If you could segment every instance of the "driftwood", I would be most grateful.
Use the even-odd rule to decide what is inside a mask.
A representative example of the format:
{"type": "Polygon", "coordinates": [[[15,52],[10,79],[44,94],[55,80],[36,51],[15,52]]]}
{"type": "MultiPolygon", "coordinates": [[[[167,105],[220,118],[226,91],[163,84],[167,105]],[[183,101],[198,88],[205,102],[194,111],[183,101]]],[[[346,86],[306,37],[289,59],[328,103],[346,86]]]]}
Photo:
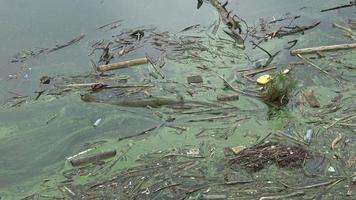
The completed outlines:
{"type": "Polygon", "coordinates": [[[225,1],[227,2],[223,4],[218,0],[209,0],[212,5],[216,8],[220,15],[222,20],[228,27],[230,31],[231,32],[225,32],[239,43],[242,44],[244,41],[240,35],[242,30],[241,31],[241,26],[239,21],[235,18],[238,16],[234,15],[231,15],[232,11],[227,11],[226,7],[228,3],[228,1],[225,1]]]}
{"type": "Polygon", "coordinates": [[[312,90],[306,90],[308,91],[304,91],[303,94],[305,97],[307,101],[311,107],[320,107],[320,103],[319,102],[316,98],[314,94],[314,91],[312,90]]]}
{"type": "Polygon", "coordinates": [[[74,158],[70,160],[70,162],[72,165],[73,166],[78,166],[84,164],[95,162],[112,157],[116,155],[116,150],[110,150],[112,151],[108,151],[99,153],[85,157],[78,158],[74,158]]]}
{"type": "Polygon", "coordinates": [[[146,58],[142,58],[131,60],[115,63],[110,64],[102,65],[98,67],[97,66],[97,71],[102,72],[113,70],[117,69],[126,68],[133,66],[144,64],[148,63],[149,62],[147,58],[145,57],[146,58]]]}
{"type": "Polygon", "coordinates": [[[318,52],[327,51],[333,51],[347,49],[356,48],[356,43],[351,43],[349,44],[340,44],[336,45],[324,46],[315,47],[299,49],[291,50],[290,53],[291,55],[304,54],[314,53],[318,52]]]}

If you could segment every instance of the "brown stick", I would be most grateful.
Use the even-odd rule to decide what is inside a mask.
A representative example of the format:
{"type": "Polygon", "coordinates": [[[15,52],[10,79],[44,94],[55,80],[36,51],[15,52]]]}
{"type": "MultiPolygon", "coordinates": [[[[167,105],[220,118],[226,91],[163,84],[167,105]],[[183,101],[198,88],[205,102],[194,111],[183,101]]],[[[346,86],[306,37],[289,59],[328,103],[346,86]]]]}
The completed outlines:
{"type": "Polygon", "coordinates": [[[144,64],[148,63],[148,59],[145,57],[146,58],[141,58],[132,60],[124,61],[116,63],[109,64],[105,65],[100,65],[102,66],[97,67],[97,71],[102,72],[113,70],[117,69],[126,68],[133,66],[144,64]]]}
{"type": "Polygon", "coordinates": [[[350,44],[340,44],[336,45],[324,46],[315,47],[299,49],[291,50],[290,53],[291,55],[306,54],[319,52],[326,51],[331,51],[342,50],[347,49],[356,48],[356,43],[352,43],[350,44]]]}
{"type": "Polygon", "coordinates": [[[100,160],[106,159],[112,157],[116,155],[116,150],[110,150],[112,151],[108,151],[99,153],[85,157],[79,158],[74,158],[70,160],[70,162],[72,165],[73,166],[78,166],[80,165],[89,163],[94,162],[100,160]]]}

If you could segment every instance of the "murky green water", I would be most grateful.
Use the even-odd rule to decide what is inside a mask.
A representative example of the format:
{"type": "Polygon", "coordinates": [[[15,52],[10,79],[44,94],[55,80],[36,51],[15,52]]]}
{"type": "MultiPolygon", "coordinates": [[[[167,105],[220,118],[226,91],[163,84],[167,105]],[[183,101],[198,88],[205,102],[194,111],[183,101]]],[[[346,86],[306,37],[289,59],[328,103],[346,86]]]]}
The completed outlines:
{"type": "MultiPolygon", "coordinates": [[[[109,140],[134,133],[160,123],[160,119],[153,116],[148,109],[134,108],[123,111],[110,105],[83,103],[79,97],[80,92],[74,92],[61,97],[45,96],[35,101],[36,94],[33,92],[40,90],[39,82],[40,76],[73,75],[86,74],[92,71],[90,60],[88,54],[91,50],[90,42],[110,37],[124,28],[131,28],[144,25],[154,25],[161,31],[177,32],[188,26],[196,24],[207,27],[219,17],[216,10],[206,3],[198,11],[194,0],[58,0],[0,0],[0,101],[2,105],[0,111],[0,196],[7,199],[24,197],[44,185],[44,180],[61,181],[61,173],[68,165],[65,158],[87,148],[86,143],[109,140]],[[70,40],[82,33],[86,34],[85,38],[79,43],[64,49],[29,60],[23,63],[10,63],[12,56],[23,49],[29,49],[37,47],[50,47],[70,40]],[[95,30],[99,26],[118,19],[125,19],[121,27],[107,32],[95,30]],[[7,101],[14,93],[32,97],[20,106],[13,107],[7,101]],[[99,127],[95,128],[91,125],[99,118],[104,119],[99,127]],[[47,123],[53,116],[57,116],[54,120],[47,123]],[[15,75],[16,79],[8,78],[15,75]]],[[[260,17],[271,19],[280,17],[287,13],[303,16],[298,22],[306,25],[316,21],[323,21],[318,28],[303,35],[272,41],[263,46],[273,52],[280,50],[285,43],[293,38],[299,38],[296,48],[335,44],[349,42],[348,38],[340,36],[340,32],[331,27],[331,23],[355,19],[355,8],[349,8],[334,12],[320,13],[320,9],[334,6],[342,1],[336,0],[295,1],[291,0],[256,0],[250,1],[243,0],[239,1],[231,1],[229,5],[237,15],[243,18],[251,25],[257,24],[260,17]]],[[[243,137],[244,133],[251,132],[262,137],[272,130],[282,129],[289,122],[300,118],[291,111],[286,111],[286,116],[278,117],[273,120],[267,120],[267,106],[260,101],[242,96],[234,105],[247,110],[257,110],[247,122],[238,124],[238,130],[228,140],[209,138],[205,140],[213,143],[219,148],[239,144],[250,144],[254,142],[253,138],[243,137]]],[[[194,137],[201,127],[212,125],[208,123],[186,124],[188,117],[178,117],[177,124],[189,127],[188,131],[179,136],[171,130],[163,129],[157,136],[134,142],[135,147],[130,156],[132,161],[143,152],[157,150],[185,144],[198,144],[201,140],[194,137]]],[[[306,73],[302,70],[297,73],[299,77],[307,77],[300,81],[300,87],[312,86],[318,90],[319,99],[325,99],[333,95],[329,88],[335,88],[333,83],[326,78],[315,78],[314,73],[306,73]]],[[[187,76],[202,73],[194,65],[180,64],[168,60],[164,70],[169,80],[184,82],[187,76]]],[[[220,74],[224,74],[231,80],[233,71],[246,68],[249,64],[245,59],[237,59],[238,65],[231,65],[217,61],[214,65],[232,67],[227,69],[216,69],[220,74]]],[[[123,69],[118,74],[131,76],[130,82],[134,83],[141,82],[140,69],[123,69]]],[[[254,59],[259,59],[265,56],[260,50],[248,50],[231,49],[239,54],[247,53],[254,59]]],[[[283,50],[276,59],[275,63],[286,63],[296,59],[290,56],[288,50],[283,50]]],[[[215,99],[213,91],[196,94],[196,99],[215,99]]],[[[121,59],[130,59],[144,56],[144,51],[140,50],[129,54],[121,59]]],[[[127,142],[118,144],[111,141],[102,148],[125,148],[127,142]]],[[[206,77],[215,86],[221,83],[213,76],[206,77]]],[[[117,169],[132,165],[133,161],[120,165],[117,169]]],[[[242,117],[251,113],[244,113],[242,117]]]]}

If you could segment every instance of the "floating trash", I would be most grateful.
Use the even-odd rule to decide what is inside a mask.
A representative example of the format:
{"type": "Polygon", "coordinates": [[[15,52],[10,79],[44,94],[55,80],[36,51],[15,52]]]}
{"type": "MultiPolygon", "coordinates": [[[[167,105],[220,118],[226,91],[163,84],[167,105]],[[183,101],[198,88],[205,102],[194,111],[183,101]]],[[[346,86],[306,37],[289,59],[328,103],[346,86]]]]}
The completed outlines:
{"type": "Polygon", "coordinates": [[[256,80],[258,84],[265,85],[271,81],[272,79],[270,75],[266,74],[267,75],[263,75],[261,76],[256,80]]]}

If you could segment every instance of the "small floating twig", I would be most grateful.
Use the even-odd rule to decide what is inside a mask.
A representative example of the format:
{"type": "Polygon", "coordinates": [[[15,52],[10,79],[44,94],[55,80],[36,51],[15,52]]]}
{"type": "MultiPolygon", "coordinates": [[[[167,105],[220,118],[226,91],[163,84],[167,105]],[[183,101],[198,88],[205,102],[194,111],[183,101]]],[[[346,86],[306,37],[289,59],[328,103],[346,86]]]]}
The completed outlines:
{"type": "Polygon", "coordinates": [[[313,47],[300,49],[291,50],[290,53],[291,55],[306,54],[320,52],[327,51],[331,51],[342,50],[356,48],[356,43],[351,43],[349,44],[342,44],[326,46],[313,47]]]}
{"type": "Polygon", "coordinates": [[[109,64],[103,65],[99,65],[101,66],[97,67],[97,71],[102,72],[118,69],[126,68],[134,66],[139,65],[145,64],[149,62],[149,61],[146,57],[144,58],[135,59],[131,60],[125,61],[109,64]]]}

